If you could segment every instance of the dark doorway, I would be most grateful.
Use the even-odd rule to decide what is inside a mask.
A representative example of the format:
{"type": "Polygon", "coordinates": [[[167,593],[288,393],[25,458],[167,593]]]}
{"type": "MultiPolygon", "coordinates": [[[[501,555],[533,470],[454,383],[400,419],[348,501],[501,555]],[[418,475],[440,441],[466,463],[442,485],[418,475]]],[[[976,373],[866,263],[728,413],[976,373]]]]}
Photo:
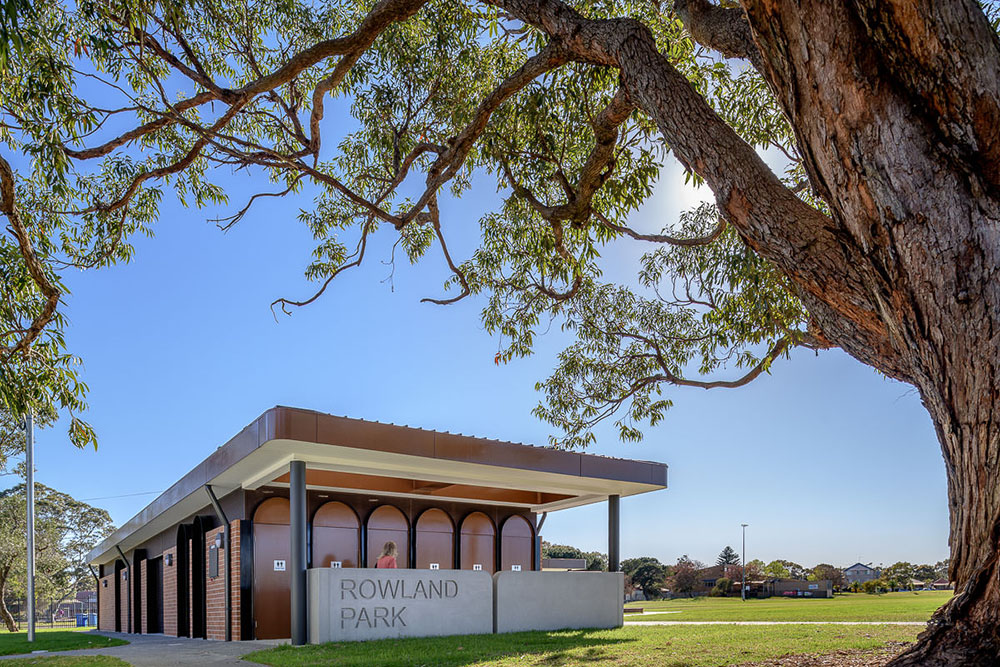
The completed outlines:
{"type": "Polygon", "coordinates": [[[163,633],[163,599],[162,595],[163,575],[163,556],[147,560],[146,579],[146,633],[163,633]]]}
{"type": "Polygon", "coordinates": [[[291,637],[290,610],[290,574],[289,570],[290,552],[289,500],[284,498],[269,498],[258,505],[253,518],[254,570],[253,607],[255,628],[254,639],[282,639],[291,637]]]}

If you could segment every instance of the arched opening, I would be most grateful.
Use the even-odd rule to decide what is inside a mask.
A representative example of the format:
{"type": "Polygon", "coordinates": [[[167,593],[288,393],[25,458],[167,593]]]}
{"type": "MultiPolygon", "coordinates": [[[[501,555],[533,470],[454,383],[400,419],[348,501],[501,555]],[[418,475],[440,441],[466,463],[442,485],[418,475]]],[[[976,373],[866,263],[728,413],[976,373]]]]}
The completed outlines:
{"type": "Polygon", "coordinates": [[[519,515],[512,515],[505,520],[501,527],[501,545],[500,549],[501,563],[501,570],[510,571],[517,565],[523,571],[528,571],[532,569],[534,552],[534,532],[528,520],[519,515]]]}
{"type": "Polygon", "coordinates": [[[454,526],[448,514],[439,508],[432,508],[423,512],[416,521],[415,538],[416,555],[415,560],[415,567],[419,569],[430,569],[436,563],[439,569],[454,569],[454,526]]]}
{"type": "Polygon", "coordinates": [[[473,570],[478,569],[491,573],[495,572],[495,562],[496,532],[492,521],[483,512],[473,512],[464,518],[461,525],[460,548],[460,565],[461,569],[473,570]]]}
{"type": "Polygon", "coordinates": [[[288,569],[290,557],[290,512],[288,499],[274,497],[263,501],[257,508],[253,516],[254,568],[253,604],[255,627],[255,639],[278,639],[287,638],[291,636],[290,613],[290,573],[288,569]]]}
{"type": "Polygon", "coordinates": [[[391,505],[380,505],[369,516],[366,523],[367,533],[366,545],[367,549],[367,567],[374,568],[386,542],[391,541],[396,543],[398,553],[396,559],[398,568],[409,568],[408,556],[409,550],[409,525],[405,516],[399,509],[391,505]]]}
{"type": "Polygon", "coordinates": [[[342,568],[356,568],[359,564],[360,538],[360,522],[355,512],[343,502],[331,501],[322,505],[312,518],[312,567],[329,567],[332,562],[339,561],[342,568]]]}

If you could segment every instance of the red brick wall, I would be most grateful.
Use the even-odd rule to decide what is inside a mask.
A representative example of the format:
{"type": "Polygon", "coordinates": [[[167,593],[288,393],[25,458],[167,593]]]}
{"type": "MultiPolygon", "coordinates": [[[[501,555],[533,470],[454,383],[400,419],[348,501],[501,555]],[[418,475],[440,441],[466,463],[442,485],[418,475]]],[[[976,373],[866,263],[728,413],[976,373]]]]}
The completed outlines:
{"type": "Polygon", "coordinates": [[[147,560],[143,559],[140,563],[139,574],[140,572],[140,586],[141,590],[139,603],[141,616],[141,623],[138,631],[143,634],[148,633],[147,622],[147,560]]]}
{"type": "MultiPolygon", "coordinates": [[[[215,542],[215,536],[223,533],[223,527],[218,527],[207,532],[205,537],[206,547],[206,639],[225,640],[225,617],[226,613],[225,584],[227,558],[224,546],[218,550],[219,565],[218,576],[213,579],[208,577],[210,552],[210,548],[215,542]]],[[[231,566],[231,602],[232,616],[231,623],[233,640],[240,640],[240,601],[240,521],[231,522],[232,561],[231,566]]]]}
{"type": "Polygon", "coordinates": [[[232,638],[235,642],[241,640],[241,582],[240,578],[241,566],[241,557],[240,520],[233,520],[231,524],[230,538],[232,551],[231,568],[231,576],[232,638]]]}
{"type": "Polygon", "coordinates": [[[129,597],[128,592],[130,583],[128,580],[128,569],[124,569],[120,571],[119,594],[119,607],[120,629],[122,633],[130,632],[129,622],[128,605],[129,597]]]}
{"type": "Polygon", "coordinates": [[[98,587],[98,629],[105,631],[115,631],[115,605],[114,584],[115,580],[114,573],[101,578],[98,587]]]}
{"type": "Polygon", "coordinates": [[[177,572],[176,547],[163,551],[163,585],[162,589],[163,599],[163,631],[166,636],[178,636],[177,621],[177,572]],[[168,554],[170,555],[171,564],[167,566],[168,554]]]}
{"type": "Polygon", "coordinates": [[[206,639],[225,640],[225,598],[226,556],[224,546],[218,550],[218,577],[212,578],[208,575],[211,570],[210,562],[211,548],[215,543],[216,537],[224,532],[221,526],[206,532],[205,537],[206,563],[205,583],[206,597],[206,639]]]}

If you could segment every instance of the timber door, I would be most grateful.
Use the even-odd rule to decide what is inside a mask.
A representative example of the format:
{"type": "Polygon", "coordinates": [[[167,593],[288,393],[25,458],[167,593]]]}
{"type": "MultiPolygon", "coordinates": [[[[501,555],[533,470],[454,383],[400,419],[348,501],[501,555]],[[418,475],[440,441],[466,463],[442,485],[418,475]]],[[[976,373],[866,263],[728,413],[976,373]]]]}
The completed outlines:
{"type": "Polygon", "coordinates": [[[474,512],[465,517],[461,524],[460,551],[460,569],[472,570],[479,569],[493,574],[495,570],[496,548],[495,528],[491,520],[481,512],[474,512]]]}
{"type": "Polygon", "coordinates": [[[437,564],[437,569],[452,569],[454,565],[454,526],[448,514],[440,509],[432,508],[423,512],[416,521],[416,531],[415,544],[416,558],[415,567],[419,569],[430,569],[432,564],[437,564]]]}
{"type": "Polygon", "coordinates": [[[282,639],[290,637],[290,574],[288,570],[290,555],[289,501],[284,498],[269,498],[260,504],[254,513],[253,524],[254,547],[253,610],[255,624],[254,639],[282,639]]]}
{"type": "Polygon", "coordinates": [[[332,561],[340,561],[343,568],[356,568],[359,564],[360,538],[360,522],[354,511],[344,503],[337,501],[331,501],[322,505],[315,514],[312,521],[312,567],[329,567],[332,561]]]}
{"type": "Polygon", "coordinates": [[[531,525],[523,516],[513,515],[505,520],[501,528],[501,543],[500,547],[501,563],[501,570],[512,570],[517,565],[521,571],[527,571],[532,569],[534,550],[534,535],[531,525]]]}
{"type": "Polygon", "coordinates": [[[398,568],[409,568],[408,558],[409,548],[409,526],[405,516],[399,509],[391,505],[382,505],[375,509],[369,516],[367,520],[367,567],[374,568],[386,541],[392,541],[396,543],[398,553],[396,557],[398,568]]]}

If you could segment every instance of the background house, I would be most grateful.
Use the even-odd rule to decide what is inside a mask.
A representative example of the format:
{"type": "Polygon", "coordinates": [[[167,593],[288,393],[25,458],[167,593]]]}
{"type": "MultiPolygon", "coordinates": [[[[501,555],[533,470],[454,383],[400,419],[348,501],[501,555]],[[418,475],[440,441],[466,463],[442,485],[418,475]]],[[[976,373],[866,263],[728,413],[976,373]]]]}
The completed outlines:
{"type": "Polygon", "coordinates": [[[848,567],[843,570],[844,577],[848,585],[856,582],[861,583],[877,579],[881,576],[881,570],[859,562],[848,567]]]}

